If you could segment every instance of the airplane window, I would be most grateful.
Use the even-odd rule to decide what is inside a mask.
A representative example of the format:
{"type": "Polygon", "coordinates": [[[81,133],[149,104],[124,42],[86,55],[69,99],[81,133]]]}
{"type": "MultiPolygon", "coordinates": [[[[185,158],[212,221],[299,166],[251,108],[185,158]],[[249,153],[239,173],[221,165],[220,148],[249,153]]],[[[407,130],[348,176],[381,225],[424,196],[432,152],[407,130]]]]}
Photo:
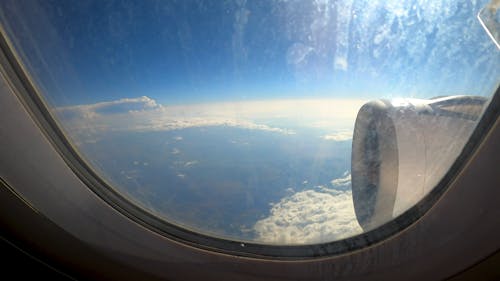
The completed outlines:
{"type": "Polygon", "coordinates": [[[268,245],[304,245],[330,242],[354,236],[373,229],[403,214],[428,194],[440,181],[461,152],[500,80],[500,53],[492,33],[498,1],[327,1],[65,1],[23,1],[8,0],[0,2],[0,19],[2,31],[44,103],[79,155],[106,183],[106,187],[156,217],[183,229],[219,238],[268,245]],[[489,16],[485,28],[477,16],[485,6],[489,16]]]}

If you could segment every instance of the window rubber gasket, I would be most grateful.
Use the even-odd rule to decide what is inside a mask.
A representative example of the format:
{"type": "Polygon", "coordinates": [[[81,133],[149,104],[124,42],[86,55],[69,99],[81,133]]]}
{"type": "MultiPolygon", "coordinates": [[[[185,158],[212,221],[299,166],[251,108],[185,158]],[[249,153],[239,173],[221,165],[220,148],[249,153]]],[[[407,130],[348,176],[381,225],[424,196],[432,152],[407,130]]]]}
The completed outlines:
{"type": "Polygon", "coordinates": [[[429,193],[415,205],[396,218],[374,229],[349,238],[325,243],[305,245],[272,245],[243,241],[237,241],[210,236],[178,226],[156,216],[132,202],[116,190],[96,173],[89,164],[85,162],[78,152],[72,145],[49,110],[47,105],[26,70],[8,38],[4,29],[0,26],[0,70],[17,96],[34,121],[74,174],[93,192],[110,206],[133,221],[157,233],[175,241],[206,250],[227,254],[239,256],[273,260],[303,260],[328,257],[347,253],[367,247],[390,238],[413,224],[427,212],[439,199],[445,192],[477,149],[499,116],[500,108],[500,87],[497,88],[487,107],[461,153],[445,175],[429,193]]]}

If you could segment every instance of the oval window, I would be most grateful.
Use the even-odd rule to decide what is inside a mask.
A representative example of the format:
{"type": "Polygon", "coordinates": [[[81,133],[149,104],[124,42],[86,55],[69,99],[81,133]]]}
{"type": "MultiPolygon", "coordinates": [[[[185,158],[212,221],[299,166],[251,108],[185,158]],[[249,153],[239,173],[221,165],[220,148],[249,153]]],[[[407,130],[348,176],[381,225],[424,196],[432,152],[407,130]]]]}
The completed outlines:
{"type": "MultiPolygon", "coordinates": [[[[499,54],[491,31],[487,33],[476,16],[486,6],[489,15],[496,13],[496,6],[485,1],[174,1],[7,1],[0,2],[0,18],[3,30],[41,96],[81,157],[117,192],[150,213],[181,228],[224,239],[274,245],[300,245],[330,242],[350,237],[372,229],[402,214],[425,196],[441,179],[460,153],[499,82],[499,54]]],[[[492,31],[496,17],[490,16],[486,23],[492,31]]]]}

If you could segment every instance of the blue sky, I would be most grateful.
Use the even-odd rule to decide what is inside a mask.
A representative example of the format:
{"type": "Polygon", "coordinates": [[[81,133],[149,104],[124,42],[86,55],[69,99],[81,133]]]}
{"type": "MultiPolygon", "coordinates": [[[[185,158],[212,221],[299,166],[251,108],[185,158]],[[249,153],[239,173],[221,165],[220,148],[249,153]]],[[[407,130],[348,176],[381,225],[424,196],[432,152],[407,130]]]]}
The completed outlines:
{"type": "Polygon", "coordinates": [[[124,98],[147,96],[163,104],[172,104],[293,98],[373,98],[403,96],[424,97],[457,94],[490,95],[500,78],[499,53],[476,19],[476,14],[486,1],[378,1],[91,1],[11,1],[0,3],[2,23],[15,35],[14,40],[28,62],[35,79],[53,105],[87,104],[124,98]]]}

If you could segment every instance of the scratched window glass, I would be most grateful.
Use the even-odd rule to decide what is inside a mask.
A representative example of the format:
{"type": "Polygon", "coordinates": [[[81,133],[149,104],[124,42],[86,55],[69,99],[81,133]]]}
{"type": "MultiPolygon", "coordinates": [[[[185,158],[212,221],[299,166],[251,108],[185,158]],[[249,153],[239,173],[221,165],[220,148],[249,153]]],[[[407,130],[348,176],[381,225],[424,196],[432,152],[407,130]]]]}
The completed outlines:
{"type": "Polygon", "coordinates": [[[75,149],[110,186],[133,203],[161,219],[180,227],[215,237],[266,244],[299,245],[336,241],[371,230],[400,215],[420,201],[440,180],[460,153],[499,83],[498,1],[284,1],[21,1],[8,0],[0,2],[0,17],[2,29],[37,89],[75,149]]]}

